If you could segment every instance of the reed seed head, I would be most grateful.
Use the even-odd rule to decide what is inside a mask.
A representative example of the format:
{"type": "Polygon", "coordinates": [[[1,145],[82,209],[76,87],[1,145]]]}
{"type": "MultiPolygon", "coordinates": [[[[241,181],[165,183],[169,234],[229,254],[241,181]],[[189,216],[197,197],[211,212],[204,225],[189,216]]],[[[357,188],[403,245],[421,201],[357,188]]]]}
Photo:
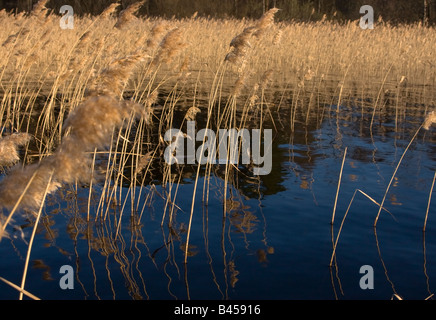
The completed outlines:
{"type": "Polygon", "coordinates": [[[273,45],[275,45],[275,46],[279,44],[281,41],[283,32],[281,31],[283,30],[278,30],[278,31],[275,35],[273,39],[273,45]]]}
{"type": "Polygon", "coordinates": [[[103,11],[100,15],[100,19],[101,18],[105,19],[111,16],[116,10],[120,5],[120,3],[116,2],[117,3],[113,3],[110,5],[105,9],[103,11]]]}
{"type": "Polygon", "coordinates": [[[146,43],[147,45],[148,50],[151,51],[155,49],[159,44],[161,40],[161,36],[167,31],[169,27],[168,23],[162,21],[158,21],[152,28],[150,32],[150,36],[146,43]]]}
{"type": "Polygon", "coordinates": [[[194,107],[190,107],[185,115],[185,119],[191,121],[195,120],[197,112],[198,113],[202,111],[197,107],[193,106],[194,107]]]}
{"type": "Polygon", "coordinates": [[[0,138],[0,166],[8,166],[12,165],[20,160],[18,152],[18,147],[26,144],[30,141],[31,137],[28,133],[17,133],[0,138]]]}
{"type": "Polygon", "coordinates": [[[31,210],[37,209],[42,204],[42,200],[47,186],[50,182],[48,189],[48,193],[52,193],[59,188],[60,184],[55,181],[50,181],[50,179],[53,169],[49,166],[38,163],[23,167],[18,165],[13,167],[7,176],[4,177],[0,185],[0,207],[10,210],[13,208],[28,185],[29,186],[20,203],[20,208],[31,210]]]}
{"type": "Polygon", "coordinates": [[[275,14],[280,10],[277,8],[273,8],[264,13],[264,14],[258,21],[256,27],[257,31],[253,35],[258,38],[263,35],[263,34],[274,22],[274,18],[275,14]]]}
{"type": "Polygon", "coordinates": [[[251,44],[249,40],[252,35],[257,29],[253,27],[248,27],[243,30],[244,31],[232,39],[230,43],[231,50],[226,56],[224,60],[234,64],[242,63],[245,59],[248,51],[251,46],[251,44]]]}
{"type": "Polygon", "coordinates": [[[48,1],[49,0],[39,0],[36,4],[35,3],[31,12],[32,15],[38,17],[38,18],[42,18],[45,16],[47,9],[45,6],[48,1]]]}
{"type": "Polygon", "coordinates": [[[432,111],[428,113],[425,119],[423,124],[423,128],[428,131],[432,124],[436,123],[436,112],[434,111],[432,111]]]}
{"type": "Polygon", "coordinates": [[[162,40],[159,46],[159,51],[156,56],[152,62],[153,66],[161,62],[168,64],[172,62],[173,60],[187,45],[184,41],[182,35],[183,35],[182,30],[176,27],[168,32],[162,40]]]}
{"type": "Polygon", "coordinates": [[[125,9],[121,11],[117,21],[115,25],[115,28],[121,29],[127,25],[128,23],[136,18],[134,15],[145,2],[146,1],[139,1],[141,2],[137,2],[130,5],[125,9]]]}
{"type": "Polygon", "coordinates": [[[148,56],[143,55],[141,52],[137,54],[134,54],[112,61],[107,68],[103,69],[92,81],[86,93],[87,96],[92,96],[102,95],[119,97],[126,83],[132,74],[134,69],[138,63],[145,60],[148,56]]]}

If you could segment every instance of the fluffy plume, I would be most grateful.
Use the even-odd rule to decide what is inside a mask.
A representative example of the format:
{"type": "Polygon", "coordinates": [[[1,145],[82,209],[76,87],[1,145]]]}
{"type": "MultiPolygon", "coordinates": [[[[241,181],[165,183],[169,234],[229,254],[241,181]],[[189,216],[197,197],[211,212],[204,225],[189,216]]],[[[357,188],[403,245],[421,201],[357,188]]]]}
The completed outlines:
{"type": "Polygon", "coordinates": [[[121,58],[117,59],[111,62],[107,68],[106,68],[92,80],[90,87],[87,91],[87,95],[104,95],[117,96],[119,97],[126,83],[132,74],[135,67],[140,61],[144,61],[146,57],[142,54],[134,54],[121,58]]]}
{"type": "Polygon", "coordinates": [[[138,160],[135,170],[135,174],[133,175],[137,176],[140,172],[146,168],[151,160],[152,160],[154,151],[150,151],[144,155],[141,155],[138,160]]]}
{"type": "Polygon", "coordinates": [[[282,30],[278,30],[276,34],[274,36],[273,41],[273,45],[277,45],[281,42],[282,36],[282,32],[283,34],[282,30]]]}
{"type": "Polygon", "coordinates": [[[233,38],[231,42],[230,41],[230,46],[237,49],[241,47],[251,47],[251,45],[249,41],[249,39],[253,33],[254,31],[255,33],[256,29],[255,27],[248,27],[244,29],[242,33],[233,38]]]}
{"type": "Polygon", "coordinates": [[[241,92],[244,87],[245,87],[246,83],[247,73],[241,73],[236,81],[231,94],[235,96],[238,96],[241,92]]]}
{"type": "Polygon", "coordinates": [[[160,21],[155,24],[151,30],[149,39],[147,41],[147,47],[149,51],[151,51],[155,49],[159,44],[161,40],[161,36],[167,31],[169,27],[167,23],[160,21]]]}
{"type": "MultiPolygon", "coordinates": [[[[8,175],[3,178],[0,185],[0,203],[3,208],[12,209],[18,201],[26,188],[27,190],[20,203],[20,208],[31,209],[38,208],[41,204],[43,196],[53,170],[53,169],[42,163],[24,166],[26,167],[16,166],[10,171],[8,175]]],[[[49,188],[49,193],[54,192],[59,186],[59,184],[55,182],[51,182],[49,188]]]]}
{"type": "Polygon", "coordinates": [[[119,7],[120,3],[113,3],[107,7],[100,15],[100,18],[104,18],[103,19],[107,18],[113,14],[116,10],[119,7]]]}
{"type": "Polygon", "coordinates": [[[202,111],[197,107],[193,106],[194,107],[190,107],[185,115],[185,119],[190,120],[195,120],[197,112],[198,113],[202,111]]]}
{"type": "Polygon", "coordinates": [[[265,29],[272,25],[274,22],[274,15],[280,10],[277,8],[272,8],[263,14],[263,15],[259,20],[256,25],[257,29],[265,29]]]}
{"type": "Polygon", "coordinates": [[[77,180],[87,180],[89,176],[90,159],[86,153],[96,148],[105,146],[109,144],[113,129],[121,126],[124,119],[132,113],[139,114],[143,112],[142,107],[138,104],[128,101],[122,101],[110,96],[90,96],[73,111],[68,117],[65,123],[65,130],[67,134],[57,151],[48,160],[55,171],[55,176],[56,180],[64,183],[71,183],[77,180]]]}
{"type": "Polygon", "coordinates": [[[255,26],[245,28],[242,33],[233,38],[230,44],[231,49],[229,53],[225,56],[225,61],[235,64],[242,63],[245,59],[249,48],[251,48],[250,37],[254,36],[258,38],[273,24],[274,20],[274,16],[278,9],[276,8],[272,8],[263,15],[256,24],[255,26]]]}
{"type": "Polygon", "coordinates": [[[256,25],[256,31],[253,36],[260,37],[274,22],[274,18],[275,14],[280,10],[277,8],[273,8],[264,13],[264,14],[259,20],[256,25]]]}
{"type": "Polygon", "coordinates": [[[270,69],[266,71],[265,71],[261,78],[260,85],[260,86],[262,90],[266,89],[266,88],[271,80],[273,73],[274,72],[270,69]]]}
{"type": "Polygon", "coordinates": [[[423,124],[423,128],[426,130],[430,130],[429,129],[433,123],[436,123],[436,112],[434,111],[432,111],[428,113],[425,119],[423,124]]]}
{"type": "Polygon", "coordinates": [[[152,117],[153,111],[152,104],[153,106],[156,102],[158,98],[158,90],[155,90],[151,93],[150,93],[144,101],[143,104],[144,105],[143,114],[142,115],[146,123],[150,125],[152,124],[152,117]]]}
{"type": "Polygon", "coordinates": [[[8,48],[8,46],[12,44],[12,42],[14,42],[17,38],[20,33],[21,32],[17,32],[17,33],[10,35],[8,37],[2,44],[2,46],[8,48]]]}
{"type": "Polygon", "coordinates": [[[30,140],[31,136],[26,133],[17,133],[4,137],[0,138],[0,166],[9,166],[15,163],[20,160],[18,153],[18,147],[27,144],[30,140]]]}
{"type": "Polygon", "coordinates": [[[244,31],[232,39],[230,43],[231,51],[226,55],[225,60],[235,64],[240,62],[244,60],[248,51],[251,46],[249,40],[252,35],[256,30],[254,27],[248,27],[243,30],[244,31]]]}
{"type": "Polygon", "coordinates": [[[159,46],[159,50],[152,64],[156,64],[160,62],[167,63],[167,64],[171,63],[174,58],[186,47],[186,43],[182,40],[182,31],[178,28],[174,28],[166,34],[166,35],[162,40],[159,46]]]}
{"type": "Polygon", "coordinates": [[[38,18],[42,18],[45,16],[47,9],[45,6],[48,1],[49,0],[39,0],[36,4],[35,3],[31,12],[32,15],[38,17],[38,18]]]}
{"type": "Polygon", "coordinates": [[[136,18],[134,15],[145,2],[146,1],[139,1],[141,2],[134,3],[130,5],[125,9],[121,11],[117,21],[115,25],[116,28],[120,29],[124,27],[132,20],[136,18]]]}

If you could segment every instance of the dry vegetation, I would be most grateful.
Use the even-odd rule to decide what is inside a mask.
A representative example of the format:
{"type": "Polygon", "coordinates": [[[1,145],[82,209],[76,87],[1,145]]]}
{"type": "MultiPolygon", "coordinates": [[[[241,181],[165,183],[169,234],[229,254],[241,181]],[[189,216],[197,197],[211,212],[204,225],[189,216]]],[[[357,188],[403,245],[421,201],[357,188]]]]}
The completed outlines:
{"type": "MultiPolygon", "coordinates": [[[[121,186],[130,185],[130,210],[142,212],[138,200],[152,190],[142,186],[152,160],[161,158],[165,143],[162,138],[166,130],[175,126],[174,112],[179,102],[184,99],[187,107],[185,119],[195,119],[199,112],[206,118],[208,127],[261,127],[274,110],[287,109],[291,112],[320,113],[325,104],[338,105],[357,102],[364,112],[376,116],[391,98],[400,122],[406,115],[404,104],[411,100],[420,107],[416,112],[420,117],[434,104],[436,71],[436,31],[418,24],[393,27],[380,21],[374,30],[361,30],[356,21],[341,24],[325,21],[314,23],[273,23],[276,9],[272,9],[258,20],[218,20],[193,17],[181,20],[139,19],[134,14],[141,4],[135,4],[118,14],[114,4],[98,17],[76,17],[73,30],[64,30],[59,27],[59,16],[46,10],[41,0],[30,15],[1,12],[0,54],[1,116],[0,164],[7,171],[0,183],[0,205],[7,214],[1,219],[0,237],[5,235],[15,213],[24,209],[33,212],[38,220],[46,196],[65,184],[88,183],[90,200],[93,182],[102,185],[95,210],[88,207],[87,219],[106,219],[111,202],[126,205],[121,186]],[[149,144],[149,133],[159,137],[159,144],[149,144]],[[23,163],[11,166],[19,160],[17,149],[19,145],[24,157],[23,163]],[[126,170],[131,170],[129,179],[124,174],[126,170]]],[[[161,183],[167,190],[168,211],[163,213],[162,221],[171,224],[177,193],[177,183],[172,176],[184,168],[166,166],[161,183]]],[[[227,184],[231,184],[231,166],[226,166],[224,199],[227,199],[227,184]]],[[[195,183],[186,243],[188,243],[198,178],[195,183]]],[[[434,119],[428,117],[424,127],[429,128],[434,119]]],[[[206,169],[210,176],[212,170],[209,165],[206,169]]],[[[24,289],[25,273],[20,288],[24,289]]],[[[188,244],[185,252],[188,257],[188,244]]]]}

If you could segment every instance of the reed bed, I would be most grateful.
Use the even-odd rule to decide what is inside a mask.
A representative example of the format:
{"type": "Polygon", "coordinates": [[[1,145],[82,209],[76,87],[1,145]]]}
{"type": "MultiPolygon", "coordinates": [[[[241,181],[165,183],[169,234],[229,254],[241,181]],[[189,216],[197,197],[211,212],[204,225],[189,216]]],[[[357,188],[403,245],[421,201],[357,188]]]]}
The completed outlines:
{"type": "MultiPolygon", "coordinates": [[[[14,222],[14,214],[25,210],[33,213],[38,222],[46,197],[66,185],[87,184],[89,188],[87,221],[108,219],[112,204],[121,208],[116,223],[116,238],[119,234],[125,208],[140,221],[147,200],[156,194],[156,189],[146,187],[152,166],[158,163],[163,168],[160,182],[165,193],[160,196],[167,201],[161,222],[171,228],[177,211],[177,192],[184,165],[163,165],[162,156],[169,143],[163,139],[167,130],[175,127],[183,129],[187,121],[200,116],[206,119],[206,128],[265,128],[265,119],[273,119],[272,113],[286,109],[295,121],[297,112],[306,113],[306,122],[313,121],[312,112],[324,116],[326,105],[336,105],[338,115],[346,105],[357,105],[372,122],[388,105],[395,109],[398,127],[409,116],[424,117],[434,105],[435,97],[436,62],[433,50],[436,44],[436,30],[418,24],[393,26],[380,21],[374,30],[361,30],[356,20],[343,24],[326,21],[312,23],[274,22],[275,8],[268,11],[258,20],[218,20],[194,16],[188,19],[136,18],[135,13],[144,2],[135,3],[118,13],[116,3],[98,16],[75,17],[73,30],[64,30],[59,27],[59,16],[45,9],[45,1],[40,1],[29,15],[0,12],[4,28],[0,34],[0,72],[1,116],[0,163],[5,172],[0,184],[0,205],[5,215],[0,218],[0,239],[7,235],[7,228],[14,222]],[[181,100],[187,105],[182,122],[175,116],[181,100]],[[412,102],[420,108],[405,108],[412,102]]],[[[223,178],[224,184],[222,198],[224,219],[232,208],[229,201],[241,170],[227,162],[222,173],[216,173],[214,165],[197,166],[185,239],[182,246],[187,263],[189,255],[192,220],[196,211],[195,200],[198,196],[200,170],[204,169],[203,202],[208,203],[210,177],[215,174],[223,178]]],[[[252,175],[252,168],[248,165],[244,174],[255,184],[260,184],[259,179],[252,175]]],[[[423,126],[427,130],[434,121],[434,113],[429,113],[423,126]]],[[[28,261],[28,256],[19,292],[27,294],[24,288],[28,261]]],[[[293,120],[290,131],[298,124],[293,120]]]]}

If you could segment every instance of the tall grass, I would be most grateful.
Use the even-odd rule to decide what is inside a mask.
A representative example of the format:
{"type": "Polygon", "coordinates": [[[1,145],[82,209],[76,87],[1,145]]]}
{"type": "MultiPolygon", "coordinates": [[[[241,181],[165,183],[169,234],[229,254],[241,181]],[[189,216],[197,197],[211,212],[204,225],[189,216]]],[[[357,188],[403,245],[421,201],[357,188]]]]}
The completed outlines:
{"type": "MultiPolygon", "coordinates": [[[[177,208],[178,189],[184,166],[163,164],[162,155],[169,142],[163,140],[166,130],[177,126],[182,129],[186,122],[202,115],[208,129],[233,128],[265,128],[266,119],[273,120],[273,111],[288,107],[292,120],[290,131],[295,129],[297,112],[304,112],[307,123],[313,119],[309,114],[316,113],[320,122],[327,112],[325,106],[335,104],[338,115],[347,104],[358,104],[363,113],[372,115],[371,123],[391,99],[395,101],[399,123],[406,118],[405,98],[418,91],[414,101],[428,106],[433,101],[436,72],[433,50],[436,43],[435,31],[417,24],[393,27],[381,22],[375,30],[365,31],[360,29],[357,22],[342,24],[324,21],[313,23],[274,23],[275,8],[268,11],[258,20],[222,20],[193,17],[185,19],[136,18],[134,14],[144,2],[134,3],[115,17],[116,5],[112,5],[99,16],[76,17],[73,31],[59,28],[59,16],[45,9],[45,1],[39,1],[30,15],[0,12],[4,27],[0,35],[0,53],[4,58],[0,63],[0,128],[3,136],[0,140],[0,165],[5,167],[5,174],[0,183],[0,206],[9,215],[0,219],[0,238],[5,235],[16,214],[24,209],[34,213],[38,220],[46,197],[65,185],[76,186],[80,183],[89,185],[86,220],[107,220],[112,205],[118,206],[120,211],[116,224],[115,239],[119,234],[126,207],[131,209],[130,215],[139,224],[148,200],[157,194],[156,188],[146,186],[153,173],[151,169],[156,162],[164,169],[160,178],[166,203],[161,222],[172,228],[177,208]],[[189,106],[181,123],[175,114],[182,99],[189,106]],[[21,158],[18,150],[22,145],[23,163],[15,164],[21,158]]],[[[227,161],[221,176],[225,186],[222,192],[223,219],[232,208],[228,208],[240,169],[227,161]]],[[[186,263],[189,256],[191,230],[202,166],[197,166],[186,235],[182,245],[186,263]]],[[[210,179],[215,173],[213,165],[207,164],[203,189],[203,204],[208,205],[210,179]]],[[[251,176],[252,168],[249,164],[244,174],[258,185],[260,180],[251,176]]],[[[25,294],[26,264],[20,291],[25,294]]],[[[423,116],[426,109],[415,111],[423,116]]],[[[433,120],[424,124],[427,129],[433,120]]]]}

